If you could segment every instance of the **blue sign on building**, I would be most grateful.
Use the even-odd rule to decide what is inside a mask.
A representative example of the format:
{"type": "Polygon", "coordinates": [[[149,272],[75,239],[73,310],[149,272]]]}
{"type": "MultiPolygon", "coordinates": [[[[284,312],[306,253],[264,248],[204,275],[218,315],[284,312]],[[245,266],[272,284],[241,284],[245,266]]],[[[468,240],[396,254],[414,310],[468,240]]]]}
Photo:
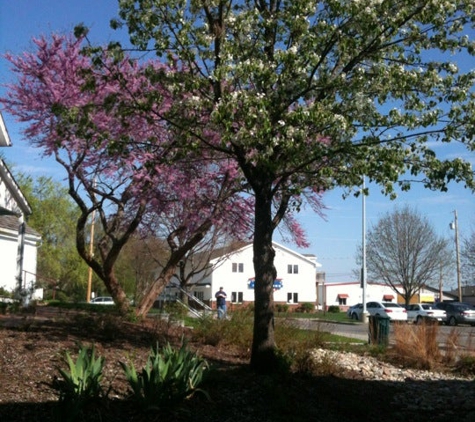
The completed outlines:
{"type": "MultiPolygon", "coordinates": [[[[274,290],[277,290],[283,288],[283,283],[282,279],[275,279],[273,285],[274,290]]],[[[248,280],[248,288],[253,289],[254,289],[255,285],[255,278],[252,278],[248,280]]]]}

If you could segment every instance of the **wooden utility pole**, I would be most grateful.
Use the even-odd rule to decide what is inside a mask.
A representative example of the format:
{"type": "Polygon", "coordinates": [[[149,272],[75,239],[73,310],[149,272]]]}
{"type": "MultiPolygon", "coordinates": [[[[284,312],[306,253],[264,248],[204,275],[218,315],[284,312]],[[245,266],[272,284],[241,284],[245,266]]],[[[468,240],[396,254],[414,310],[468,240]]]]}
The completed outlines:
{"type": "MultiPolygon", "coordinates": [[[[92,214],[92,218],[90,234],[90,238],[89,253],[90,257],[94,257],[94,233],[95,213],[95,209],[92,214]]],[[[88,276],[87,291],[86,302],[89,303],[91,299],[92,281],[92,269],[89,265],[88,272],[88,276]]]]}

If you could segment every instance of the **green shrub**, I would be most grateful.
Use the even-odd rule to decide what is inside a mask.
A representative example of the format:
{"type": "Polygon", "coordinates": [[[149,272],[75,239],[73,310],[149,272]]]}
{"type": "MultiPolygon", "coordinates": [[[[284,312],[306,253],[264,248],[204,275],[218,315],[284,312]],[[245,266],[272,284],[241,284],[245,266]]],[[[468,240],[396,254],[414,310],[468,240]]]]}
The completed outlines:
{"type": "Polygon", "coordinates": [[[19,301],[15,301],[11,302],[0,302],[0,314],[10,314],[17,313],[20,311],[21,305],[19,301]]]}
{"type": "Polygon", "coordinates": [[[475,373],[475,357],[471,355],[462,355],[458,360],[455,366],[455,371],[465,376],[473,376],[475,373]]]}
{"type": "Polygon", "coordinates": [[[328,311],[330,313],[339,313],[341,311],[339,306],[335,305],[331,305],[333,306],[329,306],[328,311]]]}
{"type": "Polygon", "coordinates": [[[221,324],[216,320],[211,317],[206,317],[195,321],[197,322],[194,324],[193,337],[194,339],[208,345],[216,346],[223,340],[224,336],[224,325],[226,324],[221,324]]]}
{"type": "Polygon", "coordinates": [[[281,313],[285,313],[289,311],[289,305],[287,304],[276,304],[275,307],[277,312],[281,313]]]}
{"type": "Polygon", "coordinates": [[[311,313],[314,312],[315,308],[315,305],[312,303],[305,302],[307,303],[303,303],[297,308],[297,312],[307,313],[311,313]]]}
{"type": "Polygon", "coordinates": [[[252,341],[253,331],[253,309],[247,306],[235,310],[231,313],[228,313],[229,319],[225,320],[218,320],[211,317],[201,319],[194,324],[193,338],[198,341],[215,346],[218,344],[227,345],[232,345],[247,351],[252,341]]]}
{"type": "Polygon", "coordinates": [[[179,404],[187,397],[198,391],[206,393],[198,388],[202,381],[208,365],[206,361],[187,349],[186,344],[182,344],[181,348],[177,350],[167,344],[160,352],[158,346],[152,350],[146,364],[139,375],[132,363],[128,364],[119,362],[124,371],[127,380],[131,389],[132,397],[144,410],[155,409],[173,408],[179,404]]]}
{"type": "Polygon", "coordinates": [[[68,302],[70,299],[68,295],[65,292],[61,291],[57,291],[55,297],[56,295],[56,299],[60,302],[68,302]]]}

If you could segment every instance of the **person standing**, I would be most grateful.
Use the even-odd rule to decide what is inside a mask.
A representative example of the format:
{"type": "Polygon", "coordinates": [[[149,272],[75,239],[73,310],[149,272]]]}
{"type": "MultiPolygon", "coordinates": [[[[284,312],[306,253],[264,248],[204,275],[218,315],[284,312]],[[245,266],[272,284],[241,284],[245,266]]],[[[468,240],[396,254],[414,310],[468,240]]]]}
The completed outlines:
{"type": "Polygon", "coordinates": [[[215,298],[217,299],[217,305],[218,319],[224,319],[226,316],[226,309],[227,311],[226,304],[226,300],[227,296],[223,289],[223,287],[220,287],[219,291],[215,294],[215,298]]]}

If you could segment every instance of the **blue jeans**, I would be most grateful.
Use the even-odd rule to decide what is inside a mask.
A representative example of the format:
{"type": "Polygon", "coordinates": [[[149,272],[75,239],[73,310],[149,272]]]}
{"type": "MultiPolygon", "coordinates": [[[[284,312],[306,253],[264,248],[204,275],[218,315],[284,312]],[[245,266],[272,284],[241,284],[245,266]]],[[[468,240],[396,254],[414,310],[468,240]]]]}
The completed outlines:
{"type": "Polygon", "coordinates": [[[223,305],[221,305],[217,306],[217,315],[218,319],[224,319],[226,317],[226,313],[227,309],[225,304],[223,305]]]}

